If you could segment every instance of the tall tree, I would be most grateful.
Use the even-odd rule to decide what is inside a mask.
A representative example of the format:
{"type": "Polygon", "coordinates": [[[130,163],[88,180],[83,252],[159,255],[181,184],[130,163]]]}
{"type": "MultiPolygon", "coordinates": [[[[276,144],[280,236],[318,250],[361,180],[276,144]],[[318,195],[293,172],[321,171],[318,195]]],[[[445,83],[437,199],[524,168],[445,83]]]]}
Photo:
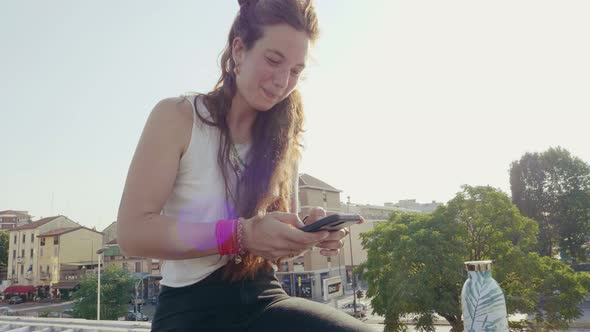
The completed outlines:
{"type": "Polygon", "coordinates": [[[576,274],[566,265],[548,258],[543,258],[531,251],[535,246],[538,229],[535,221],[521,215],[505,193],[490,187],[476,187],[466,186],[445,206],[441,206],[431,215],[404,214],[394,213],[388,222],[378,224],[372,231],[362,234],[362,243],[368,253],[367,261],[359,267],[364,278],[369,284],[367,295],[371,300],[376,313],[385,316],[385,331],[401,331],[406,328],[402,323],[403,314],[417,314],[415,323],[420,330],[433,331],[434,314],[444,317],[452,326],[453,331],[462,331],[460,298],[461,288],[467,277],[463,262],[471,260],[493,260],[493,275],[505,291],[508,313],[522,312],[534,315],[537,323],[547,327],[564,326],[582,314],[577,304],[583,302],[590,280],[587,274],[576,274]]]}
{"type": "Polygon", "coordinates": [[[522,214],[537,221],[539,226],[538,244],[536,250],[541,256],[552,256],[556,254],[555,250],[559,247],[562,252],[579,260],[586,260],[587,253],[584,247],[585,237],[589,235],[590,227],[590,175],[590,166],[582,160],[572,155],[565,149],[558,147],[539,153],[525,153],[520,160],[512,163],[510,171],[510,179],[513,203],[518,207],[522,214]]]}
{"type": "MultiPolygon", "coordinates": [[[[116,320],[127,313],[129,298],[134,286],[134,278],[129,272],[116,266],[112,265],[107,267],[101,275],[101,319],[108,320],[116,320]]],[[[97,319],[97,275],[88,275],[82,281],[80,285],[80,289],[74,293],[74,316],[78,318],[93,319],[97,319]]]]}

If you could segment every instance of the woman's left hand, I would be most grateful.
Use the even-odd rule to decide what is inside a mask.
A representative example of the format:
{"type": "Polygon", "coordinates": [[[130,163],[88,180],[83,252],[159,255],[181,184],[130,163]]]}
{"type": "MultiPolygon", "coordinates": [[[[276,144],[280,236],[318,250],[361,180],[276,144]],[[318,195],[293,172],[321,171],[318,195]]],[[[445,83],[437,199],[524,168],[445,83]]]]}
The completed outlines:
{"type": "MultiPolygon", "coordinates": [[[[344,244],[344,239],[349,233],[348,227],[337,231],[330,232],[330,235],[326,238],[315,246],[321,248],[320,254],[324,256],[337,256],[342,248],[344,244]]],[[[311,210],[309,216],[305,219],[304,223],[307,225],[312,223],[326,216],[326,211],[320,207],[316,207],[311,210]]],[[[361,217],[361,223],[364,223],[364,218],[361,217]]]]}

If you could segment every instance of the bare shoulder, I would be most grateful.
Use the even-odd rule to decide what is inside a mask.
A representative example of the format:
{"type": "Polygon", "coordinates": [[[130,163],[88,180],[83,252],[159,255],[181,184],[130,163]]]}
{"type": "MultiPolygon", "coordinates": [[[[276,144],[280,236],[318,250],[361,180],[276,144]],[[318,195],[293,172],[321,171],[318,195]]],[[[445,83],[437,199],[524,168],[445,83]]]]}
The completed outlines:
{"type": "Polygon", "coordinates": [[[189,101],[183,97],[169,97],[161,100],[156,104],[151,112],[146,125],[146,129],[155,134],[168,141],[173,141],[180,149],[181,154],[185,152],[190,141],[193,121],[192,107],[189,101]]]}
{"type": "Polygon", "coordinates": [[[159,101],[154,108],[150,117],[154,117],[158,119],[166,120],[166,122],[171,121],[170,125],[187,124],[191,125],[193,121],[193,114],[192,107],[187,99],[183,97],[169,97],[171,98],[166,98],[159,101]]]}

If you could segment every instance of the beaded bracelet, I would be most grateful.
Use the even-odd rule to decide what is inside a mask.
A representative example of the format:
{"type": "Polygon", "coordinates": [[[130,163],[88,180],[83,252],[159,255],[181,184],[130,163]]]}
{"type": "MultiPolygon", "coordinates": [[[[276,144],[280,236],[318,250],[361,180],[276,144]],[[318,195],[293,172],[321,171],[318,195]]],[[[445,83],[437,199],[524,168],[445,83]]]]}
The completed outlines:
{"type": "Polygon", "coordinates": [[[242,256],[246,255],[245,254],[245,251],[243,245],[243,226],[244,218],[240,218],[236,220],[236,231],[234,232],[236,235],[236,242],[237,254],[234,259],[235,264],[240,264],[242,261],[242,256]]]}

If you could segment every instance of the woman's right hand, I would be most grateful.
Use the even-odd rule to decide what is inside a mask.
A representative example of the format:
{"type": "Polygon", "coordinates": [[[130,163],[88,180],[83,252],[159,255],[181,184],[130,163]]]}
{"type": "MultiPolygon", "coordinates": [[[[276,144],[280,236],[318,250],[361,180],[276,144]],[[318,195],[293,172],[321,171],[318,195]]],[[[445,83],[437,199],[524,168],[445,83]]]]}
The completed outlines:
{"type": "Polygon", "coordinates": [[[304,225],[296,214],[280,212],[271,212],[263,216],[257,216],[243,221],[243,231],[242,244],[245,250],[251,254],[275,261],[280,258],[291,257],[295,257],[300,255],[329,236],[329,231],[311,232],[305,232],[298,229],[304,225]]]}

